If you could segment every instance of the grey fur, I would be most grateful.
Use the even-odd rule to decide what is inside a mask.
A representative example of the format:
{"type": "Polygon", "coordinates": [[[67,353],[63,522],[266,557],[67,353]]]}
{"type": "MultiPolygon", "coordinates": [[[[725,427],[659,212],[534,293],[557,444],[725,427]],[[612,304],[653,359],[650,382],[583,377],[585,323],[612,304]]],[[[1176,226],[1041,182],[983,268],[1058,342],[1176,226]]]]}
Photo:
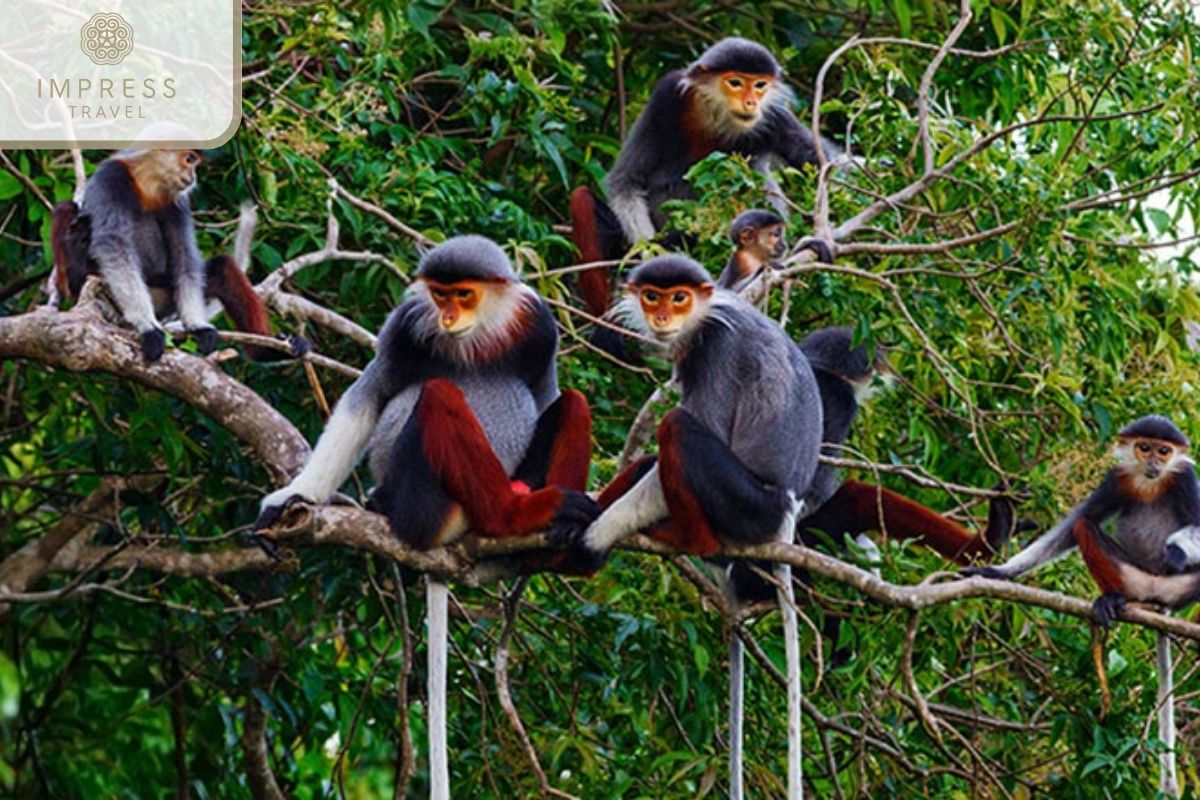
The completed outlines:
{"type": "Polygon", "coordinates": [[[159,327],[158,318],[177,312],[185,328],[195,330],[209,327],[205,313],[203,261],[196,246],[194,224],[186,192],[179,195],[171,205],[155,214],[131,213],[128,194],[133,190],[128,184],[121,188],[117,164],[104,164],[86,185],[81,204],[81,214],[90,218],[91,238],[89,253],[125,320],[140,334],[159,327]],[[174,285],[174,296],[162,292],[156,304],[148,285],[174,285]]]}
{"type": "MultiPolygon", "coordinates": [[[[532,439],[539,412],[529,389],[517,378],[506,376],[468,375],[453,379],[481,424],[496,455],[504,467],[506,473],[511,475],[516,471],[532,439]]],[[[402,391],[385,406],[367,446],[369,467],[377,485],[385,480],[385,472],[395,440],[409,418],[420,394],[420,386],[413,386],[402,391]]]]}

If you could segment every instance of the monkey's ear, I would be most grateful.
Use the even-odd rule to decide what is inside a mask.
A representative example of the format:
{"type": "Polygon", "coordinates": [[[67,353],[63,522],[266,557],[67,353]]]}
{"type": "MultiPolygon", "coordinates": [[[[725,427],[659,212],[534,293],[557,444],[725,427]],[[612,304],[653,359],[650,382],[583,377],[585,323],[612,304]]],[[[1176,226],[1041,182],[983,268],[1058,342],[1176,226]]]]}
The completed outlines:
{"type": "Polygon", "coordinates": [[[750,227],[740,230],[739,236],[740,244],[743,246],[749,245],[753,243],[757,237],[758,229],[750,227]]]}

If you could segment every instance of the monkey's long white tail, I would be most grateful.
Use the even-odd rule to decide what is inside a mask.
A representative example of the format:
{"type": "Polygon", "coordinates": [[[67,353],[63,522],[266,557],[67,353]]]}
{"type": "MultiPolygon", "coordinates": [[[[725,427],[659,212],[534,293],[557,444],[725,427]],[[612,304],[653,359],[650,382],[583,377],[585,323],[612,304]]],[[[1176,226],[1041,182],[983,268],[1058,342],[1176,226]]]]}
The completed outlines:
{"type": "MultiPolygon", "coordinates": [[[[790,564],[778,564],[774,570],[779,583],[777,591],[782,618],[787,671],[788,737],[788,759],[787,800],[803,800],[801,731],[802,727],[802,689],[798,623],[794,600],[790,564]]],[[[791,544],[795,542],[795,521],[802,511],[798,506],[793,513],[786,515],[779,539],[784,543],[791,544]]]]}
{"type": "Polygon", "coordinates": [[[744,668],[744,647],[742,641],[736,630],[731,633],[729,648],[729,800],[743,800],[743,728],[744,668]]]}
{"type": "Polygon", "coordinates": [[[1158,700],[1159,704],[1158,719],[1159,740],[1168,748],[1160,755],[1160,792],[1166,796],[1174,798],[1179,796],[1175,749],[1176,743],[1176,733],[1174,717],[1174,704],[1173,667],[1170,640],[1167,634],[1160,632],[1157,637],[1158,700]]]}
{"type": "Polygon", "coordinates": [[[430,782],[430,800],[450,800],[446,715],[447,654],[448,650],[448,585],[427,575],[426,580],[426,611],[428,640],[427,651],[427,685],[430,782]]]}

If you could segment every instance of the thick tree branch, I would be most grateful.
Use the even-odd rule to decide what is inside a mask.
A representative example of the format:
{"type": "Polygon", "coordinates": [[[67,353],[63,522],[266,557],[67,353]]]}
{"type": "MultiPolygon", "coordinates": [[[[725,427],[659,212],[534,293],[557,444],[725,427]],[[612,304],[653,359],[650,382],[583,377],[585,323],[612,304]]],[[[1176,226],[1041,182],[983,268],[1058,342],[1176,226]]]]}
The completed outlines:
{"type": "Polygon", "coordinates": [[[25,358],[74,372],[108,372],[183,400],[215,420],[248,446],[279,483],[299,470],[309,454],[308,444],[287,418],[251,390],[224,373],[213,362],[170,347],[159,361],[149,365],[144,359],[135,336],[104,321],[96,304],[82,299],[71,311],[63,312],[43,307],[24,314],[0,319],[0,359],[25,358]]]}

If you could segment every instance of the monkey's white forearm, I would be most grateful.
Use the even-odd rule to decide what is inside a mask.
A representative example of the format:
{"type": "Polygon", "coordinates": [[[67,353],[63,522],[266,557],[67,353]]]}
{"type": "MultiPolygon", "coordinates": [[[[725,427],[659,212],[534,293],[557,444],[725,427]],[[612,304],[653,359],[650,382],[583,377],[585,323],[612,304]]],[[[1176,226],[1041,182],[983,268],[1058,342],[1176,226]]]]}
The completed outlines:
{"type": "Polygon", "coordinates": [[[610,207],[619,220],[623,231],[628,240],[632,243],[642,240],[649,240],[655,236],[656,230],[650,216],[648,205],[644,195],[636,192],[615,193],[610,200],[610,207]]]}
{"type": "Polygon", "coordinates": [[[589,527],[584,536],[584,546],[594,551],[606,551],[622,540],[653,523],[665,518],[669,514],[659,479],[659,473],[657,463],[624,495],[615,502],[589,527]]]}
{"type": "Polygon", "coordinates": [[[131,253],[119,254],[111,254],[98,258],[101,277],[123,317],[137,332],[142,333],[159,327],[150,293],[142,276],[142,271],[135,256],[131,253]]]}
{"type": "Polygon", "coordinates": [[[282,504],[296,494],[311,502],[324,503],[351,474],[369,440],[379,416],[376,404],[363,397],[352,387],[345,397],[338,403],[303,470],[286,486],[266,496],[262,502],[262,509],[282,504]]]}
{"type": "Polygon", "coordinates": [[[1034,541],[996,569],[1009,578],[1014,578],[1061,557],[1071,550],[1075,545],[1072,529],[1078,517],[1078,513],[1074,511],[1050,530],[1034,541]]]}

